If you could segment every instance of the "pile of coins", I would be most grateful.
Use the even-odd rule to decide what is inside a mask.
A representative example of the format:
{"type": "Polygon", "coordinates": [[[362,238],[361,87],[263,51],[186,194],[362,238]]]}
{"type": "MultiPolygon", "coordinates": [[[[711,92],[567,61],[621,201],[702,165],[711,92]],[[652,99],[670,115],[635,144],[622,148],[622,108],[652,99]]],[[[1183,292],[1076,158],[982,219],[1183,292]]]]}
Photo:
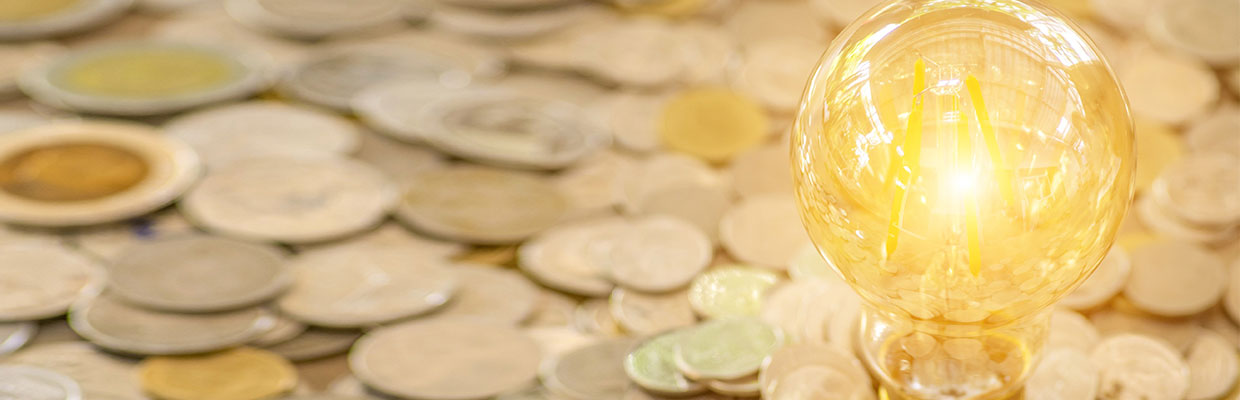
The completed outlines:
{"type": "MultiPolygon", "coordinates": [[[[853,345],[864,304],[810,244],[798,218],[789,175],[788,132],[806,77],[836,32],[878,2],[871,0],[137,0],[0,0],[0,132],[0,398],[73,400],[216,399],[566,399],[873,399],[881,395],[853,345]]],[[[1112,62],[1129,96],[1136,119],[1138,197],[1116,245],[1093,276],[1052,310],[1047,349],[1025,388],[1026,399],[1234,399],[1240,367],[1240,107],[1240,0],[1061,0],[1052,2],[1077,20],[1112,62]]],[[[973,356],[972,343],[913,336],[901,348],[909,354],[962,359],[973,356]]]]}

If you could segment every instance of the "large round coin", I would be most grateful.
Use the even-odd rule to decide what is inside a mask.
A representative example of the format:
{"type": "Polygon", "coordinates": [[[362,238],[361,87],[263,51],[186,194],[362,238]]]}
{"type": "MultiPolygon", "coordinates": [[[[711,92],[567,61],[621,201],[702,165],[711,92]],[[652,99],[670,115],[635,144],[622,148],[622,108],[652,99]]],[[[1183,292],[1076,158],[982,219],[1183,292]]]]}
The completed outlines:
{"type": "Polygon", "coordinates": [[[368,386],[386,393],[403,397],[449,400],[480,399],[519,389],[533,382],[537,375],[540,359],[540,351],[537,343],[516,328],[496,323],[467,319],[446,318],[412,322],[378,329],[369,333],[357,342],[349,356],[350,367],[356,376],[368,386]]]}
{"type": "Polygon", "coordinates": [[[143,125],[109,122],[66,122],[46,125],[0,135],[0,220],[13,223],[42,226],[64,226],[87,225],[116,221],[148,213],[166,205],[190,187],[199,176],[201,168],[198,158],[192,149],[179,141],[159,135],[157,131],[143,125]]]}
{"type": "Polygon", "coordinates": [[[42,319],[62,315],[83,291],[102,282],[105,270],[89,259],[58,245],[30,243],[0,245],[0,321],[21,321],[42,319]]]}
{"type": "Polygon", "coordinates": [[[397,199],[396,192],[385,176],[370,166],[353,160],[330,158],[287,158],[265,157],[235,162],[214,170],[180,202],[181,211],[195,223],[210,231],[252,240],[302,243],[323,241],[363,231],[379,224],[397,199]]]}
{"type": "Polygon", "coordinates": [[[0,38],[7,40],[40,38],[60,35],[91,28],[123,15],[132,4],[134,0],[0,0],[0,38]]]}
{"type": "Polygon", "coordinates": [[[417,176],[409,183],[395,215],[401,220],[418,229],[437,236],[480,244],[502,244],[520,241],[556,224],[568,210],[567,200],[552,184],[540,176],[509,171],[472,167],[453,168],[428,171],[417,176]]]}
{"type": "Polygon", "coordinates": [[[210,103],[243,97],[261,90],[267,83],[265,71],[267,61],[263,57],[206,45],[168,42],[123,42],[87,48],[66,53],[38,68],[30,70],[22,76],[19,83],[23,91],[40,102],[54,107],[99,114],[131,116],[166,114],[210,103]]]}
{"type": "Polygon", "coordinates": [[[69,323],[75,332],[100,347],[123,353],[145,355],[193,354],[224,349],[249,342],[271,328],[275,319],[263,308],[253,308],[217,313],[181,314],[153,311],[132,306],[106,293],[82,299],[70,309],[69,323]]]}
{"type": "Polygon", "coordinates": [[[355,124],[344,118],[316,108],[295,106],[275,102],[257,101],[210,108],[174,119],[165,125],[166,134],[183,140],[195,149],[208,166],[221,166],[239,159],[260,156],[332,156],[349,154],[357,150],[360,144],[360,131],[355,124]]]}

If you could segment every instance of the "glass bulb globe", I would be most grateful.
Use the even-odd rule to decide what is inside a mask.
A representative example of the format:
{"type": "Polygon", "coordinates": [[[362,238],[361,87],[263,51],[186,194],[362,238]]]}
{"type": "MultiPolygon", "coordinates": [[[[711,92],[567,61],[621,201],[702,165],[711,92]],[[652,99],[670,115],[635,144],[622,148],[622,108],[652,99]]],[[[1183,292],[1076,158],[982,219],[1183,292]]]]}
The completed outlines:
{"type": "Polygon", "coordinates": [[[815,245],[867,303],[859,344],[864,359],[893,396],[929,399],[1001,398],[1017,390],[1033,364],[1046,336],[1047,308],[1089,276],[1108,250],[1133,194],[1134,144],[1127,102],[1111,69],[1085,34],[1060,14],[1036,4],[1012,0],[901,0],[884,2],[847,27],[826,52],[811,77],[797,115],[792,142],[793,170],[802,219],[815,245]]]}

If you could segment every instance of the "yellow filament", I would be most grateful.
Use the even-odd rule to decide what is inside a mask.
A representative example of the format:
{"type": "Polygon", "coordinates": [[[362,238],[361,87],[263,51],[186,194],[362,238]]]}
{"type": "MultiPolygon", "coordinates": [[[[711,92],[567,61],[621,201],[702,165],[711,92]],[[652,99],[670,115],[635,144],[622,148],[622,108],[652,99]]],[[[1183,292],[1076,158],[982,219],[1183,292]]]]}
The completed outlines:
{"type": "MultiPolygon", "coordinates": [[[[980,271],[980,247],[978,214],[976,199],[971,197],[964,199],[966,229],[968,246],[968,256],[970,271],[976,277],[980,271]]],[[[975,169],[972,163],[972,145],[967,122],[960,110],[960,100],[959,96],[952,96],[951,110],[958,118],[956,122],[957,134],[957,169],[971,172],[975,169]]]]}
{"type": "Polygon", "coordinates": [[[1015,204],[1014,195],[1009,174],[1005,172],[1007,167],[1002,158],[994,129],[991,124],[981,91],[980,83],[975,76],[969,75],[966,79],[966,86],[970,94],[975,113],[978,120],[980,129],[983,133],[990,157],[995,170],[1001,194],[1006,204],[1015,204]]]}
{"type": "Polygon", "coordinates": [[[899,233],[903,216],[903,210],[907,190],[919,173],[923,101],[920,95],[925,89],[925,65],[923,60],[919,58],[915,63],[913,101],[908,119],[908,125],[904,142],[904,153],[902,157],[903,168],[899,170],[899,182],[896,186],[889,223],[889,229],[885,249],[885,256],[890,257],[894,252],[898,243],[899,233]]]}

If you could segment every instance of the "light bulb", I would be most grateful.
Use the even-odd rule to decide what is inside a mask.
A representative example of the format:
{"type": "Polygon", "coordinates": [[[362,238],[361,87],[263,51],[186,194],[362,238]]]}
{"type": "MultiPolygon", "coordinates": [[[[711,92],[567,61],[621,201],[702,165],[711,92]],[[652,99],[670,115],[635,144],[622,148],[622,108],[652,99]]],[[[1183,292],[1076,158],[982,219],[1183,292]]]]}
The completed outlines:
{"type": "Polygon", "coordinates": [[[797,115],[792,143],[794,176],[802,219],[815,245],[868,304],[858,343],[864,359],[894,397],[933,399],[1001,398],[1019,389],[1046,337],[1047,308],[1090,275],[1108,250],[1131,199],[1134,162],[1132,128],[1127,103],[1111,69],[1083,32],[1060,14],[1039,5],[1013,0],[901,0],[884,2],[847,27],[826,52],[809,81],[797,115]]]}

